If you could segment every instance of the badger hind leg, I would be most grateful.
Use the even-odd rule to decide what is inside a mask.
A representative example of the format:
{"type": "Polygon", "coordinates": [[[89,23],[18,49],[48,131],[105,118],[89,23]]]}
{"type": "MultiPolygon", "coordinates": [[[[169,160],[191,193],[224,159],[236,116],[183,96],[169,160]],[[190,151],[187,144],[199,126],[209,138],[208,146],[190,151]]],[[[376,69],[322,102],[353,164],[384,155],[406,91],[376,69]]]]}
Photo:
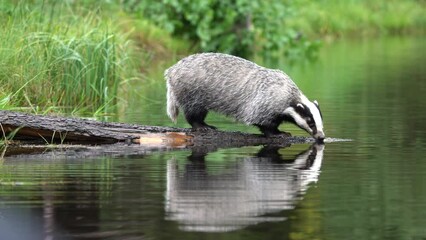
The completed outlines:
{"type": "Polygon", "coordinates": [[[206,124],[205,121],[204,121],[207,115],[208,111],[204,109],[198,109],[196,110],[184,110],[184,114],[187,121],[192,127],[193,131],[204,131],[213,129],[215,131],[216,127],[206,124]]]}
{"type": "Polygon", "coordinates": [[[266,137],[279,136],[290,137],[291,135],[291,134],[287,132],[281,131],[278,129],[278,125],[256,125],[260,130],[266,137]]]}

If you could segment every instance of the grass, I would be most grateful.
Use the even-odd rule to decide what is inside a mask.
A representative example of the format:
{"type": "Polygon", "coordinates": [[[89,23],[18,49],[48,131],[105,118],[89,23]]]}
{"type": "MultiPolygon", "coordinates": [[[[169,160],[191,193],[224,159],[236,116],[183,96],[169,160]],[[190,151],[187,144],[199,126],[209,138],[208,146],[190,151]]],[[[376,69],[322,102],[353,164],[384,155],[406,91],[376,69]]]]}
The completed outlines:
{"type": "Polygon", "coordinates": [[[2,18],[0,29],[0,43],[1,47],[0,52],[0,80],[1,84],[0,107],[5,108],[12,106],[26,106],[32,108],[51,106],[66,108],[78,108],[93,111],[115,101],[119,84],[121,80],[120,69],[124,63],[117,60],[126,58],[120,47],[126,45],[125,41],[118,38],[110,28],[108,23],[104,23],[95,15],[90,13],[79,17],[72,16],[71,9],[65,5],[28,5],[24,2],[19,2],[16,6],[10,6],[10,10],[1,12],[2,18]]]}
{"type": "Polygon", "coordinates": [[[80,113],[87,112],[100,115],[111,111],[121,98],[125,100],[127,89],[127,82],[131,80],[141,80],[143,71],[149,67],[149,63],[158,57],[160,52],[163,57],[169,52],[174,52],[169,48],[181,48],[179,41],[174,41],[165,33],[146,22],[133,20],[119,11],[103,10],[100,5],[70,5],[66,2],[46,1],[33,3],[29,1],[0,2],[0,60],[0,109],[13,109],[26,110],[39,113],[52,112],[59,112],[80,113]]]}

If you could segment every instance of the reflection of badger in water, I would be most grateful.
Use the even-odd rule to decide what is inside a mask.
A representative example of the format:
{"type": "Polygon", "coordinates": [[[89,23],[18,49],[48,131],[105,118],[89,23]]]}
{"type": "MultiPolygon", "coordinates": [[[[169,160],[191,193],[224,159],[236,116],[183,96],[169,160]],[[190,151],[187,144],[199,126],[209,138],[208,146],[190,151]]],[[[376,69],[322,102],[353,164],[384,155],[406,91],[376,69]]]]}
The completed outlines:
{"type": "Polygon", "coordinates": [[[239,161],[237,165],[225,174],[219,175],[209,175],[204,167],[203,161],[194,161],[188,165],[184,172],[179,172],[175,160],[169,160],[167,174],[166,211],[168,220],[178,221],[184,230],[191,231],[218,232],[236,230],[252,224],[269,221],[283,221],[284,217],[272,217],[267,214],[294,208],[297,201],[306,190],[309,183],[317,181],[323,156],[324,145],[313,144],[309,149],[302,153],[291,163],[284,163],[280,157],[276,148],[263,148],[256,157],[250,157],[239,161]]]}

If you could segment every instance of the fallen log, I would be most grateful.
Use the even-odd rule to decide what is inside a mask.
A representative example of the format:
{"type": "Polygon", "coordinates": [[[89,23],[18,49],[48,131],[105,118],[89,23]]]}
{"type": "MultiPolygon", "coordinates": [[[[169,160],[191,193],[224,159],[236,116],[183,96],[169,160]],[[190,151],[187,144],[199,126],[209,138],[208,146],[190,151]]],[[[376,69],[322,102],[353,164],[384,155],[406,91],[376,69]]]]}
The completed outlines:
{"type": "Polygon", "coordinates": [[[7,111],[0,111],[0,125],[3,139],[7,139],[7,136],[12,135],[14,140],[18,140],[24,143],[27,142],[40,141],[45,144],[57,143],[100,144],[116,143],[120,142],[133,143],[137,143],[146,146],[173,148],[197,148],[202,147],[203,151],[209,151],[223,147],[237,147],[253,145],[261,145],[272,144],[285,146],[291,143],[295,143],[312,142],[314,139],[302,137],[277,137],[267,138],[259,134],[253,134],[238,132],[228,132],[212,130],[203,132],[191,131],[191,129],[130,124],[111,122],[106,122],[77,118],[53,116],[46,116],[7,111]]]}

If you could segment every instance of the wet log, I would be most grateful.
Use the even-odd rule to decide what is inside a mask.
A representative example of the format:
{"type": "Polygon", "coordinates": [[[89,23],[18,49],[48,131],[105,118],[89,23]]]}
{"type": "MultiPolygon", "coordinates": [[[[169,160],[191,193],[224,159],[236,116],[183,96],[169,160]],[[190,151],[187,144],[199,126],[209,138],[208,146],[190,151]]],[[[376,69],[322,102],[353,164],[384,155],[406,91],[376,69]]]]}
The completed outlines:
{"type": "Polygon", "coordinates": [[[132,124],[119,123],[98,121],[94,120],[80,118],[52,116],[37,115],[17,112],[5,111],[0,111],[0,121],[3,137],[12,134],[14,139],[27,140],[42,139],[48,143],[61,141],[60,142],[97,143],[111,143],[131,141],[136,142],[141,136],[154,133],[163,134],[171,132],[184,134],[189,129],[184,129],[165,127],[147,126],[132,124]]]}
{"type": "Polygon", "coordinates": [[[12,138],[22,142],[41,141],[46,144],[57,143],[101,144],[122,142],[131,143],[137,143],[145,146],[175,148],[194,148],[201,147],[206,150],[210,151],[222,147],[237,147],[251,145],[273,144],[282,145],[287,145],[291,143],[312,142],[313,139],[301,137],[293,137],[289,138],[281,137],[267,138],[259,134],[251,134],[239,132],[227,132],[214,130],[202,132],[194,132],[186,128],[180,128],[153,126],[149,126],[111,122],[105,122],[79,118],[37,115],[17,112],[5,111],[0,111],[0,123],[2,138],[12,138]]]}

